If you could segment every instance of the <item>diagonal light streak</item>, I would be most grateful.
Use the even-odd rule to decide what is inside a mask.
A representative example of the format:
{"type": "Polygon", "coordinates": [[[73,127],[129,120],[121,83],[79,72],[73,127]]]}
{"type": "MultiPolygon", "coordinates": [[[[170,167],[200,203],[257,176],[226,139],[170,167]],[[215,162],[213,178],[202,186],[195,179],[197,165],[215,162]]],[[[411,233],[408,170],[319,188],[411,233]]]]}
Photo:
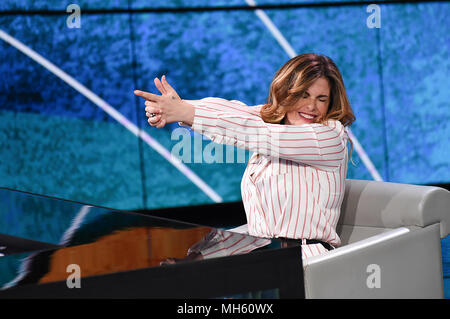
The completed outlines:
{"type": "MultiPolygon", "coordinates": [[[[290,44],[285,38],[280,31],[271,20],[264,11],[260,9],[256,9],[255,13],[261,20],[268,29],[279,44],[283,48],[290,58],[297,56],[297,54],[290,44]]],[[[362,146],[354,135],[348,126],[346,129],[350,138],[354,144],[355,149],[364,164],[373,178],[377,181],[383,181],[383,180],[372,162],[362,146]]],[[[247,4],[253,7],[257,5],[254,0],[246,0],[247,4]]]]}
{"type": "Polygon", "coordinates": [[[376,168],[368,156],[356,137],[354,135],[350,128],[347,127],[346,129],[349,136],[353,143],[355,150],[374,179],[374,180],[379,181],[383,181],[382,177],[381,177],[376,168]]]}
{"type": "Polygon", "coordinates": [[[62,70],[39,54],[16,39],[6,33],[0,29],[0,38],[38,63],[83,95],[103,110],[132,133],[141,139],[162,156],[174,166],[206,194],[210,198],[215,202],[223,202],[222,198],[208,185],[191,170],[159,143],[144,131],[140,129],[114,108],[86,87],[62,70]]]}

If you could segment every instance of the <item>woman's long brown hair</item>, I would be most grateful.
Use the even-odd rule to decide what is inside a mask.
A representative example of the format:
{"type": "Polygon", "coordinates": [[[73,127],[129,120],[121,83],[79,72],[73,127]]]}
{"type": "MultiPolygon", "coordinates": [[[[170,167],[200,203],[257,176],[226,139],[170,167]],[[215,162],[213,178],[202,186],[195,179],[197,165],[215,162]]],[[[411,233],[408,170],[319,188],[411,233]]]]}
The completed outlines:
{"type": "MultiPolygon", "coordinates": [[[[264,122],[278,124],[283,123],[286,113],[290,111],[296,103],[304,94],[314,81],[322,77],[327,78],[330,88],[330,102],[327,113],[319,118],[314,122],[324,124],[329,120],[338,120],[345,126],[350,126],[355,120],[355,116],[348,100],[343,79],[339,70],[335,64],[329,57],[312,53],[306,53],[297,56],[285,63],[275,74],[271,84],[267,103],[261,107],[260,114],[264,122]]],[[[350,158],[352,158],[353,143],[349,137],[351,147],[350,158]]]]}

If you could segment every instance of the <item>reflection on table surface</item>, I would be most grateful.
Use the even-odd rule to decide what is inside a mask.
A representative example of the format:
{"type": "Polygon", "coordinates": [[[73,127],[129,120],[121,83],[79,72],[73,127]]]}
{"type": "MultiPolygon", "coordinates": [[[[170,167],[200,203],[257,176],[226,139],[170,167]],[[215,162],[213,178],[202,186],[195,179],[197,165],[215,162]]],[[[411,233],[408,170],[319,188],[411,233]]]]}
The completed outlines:
{"type": "MultiPolygon", "coordinates": [[[[99,207],[5,189],[0,189],[0,233],[47,243],[61,245],[61,248],[11,254],[0,257],[0,288],[33,283],[44,283],[67,280],[70,271],[67,267],[72,264],[78,265],[81,271],[81,276],[86,277],[160,266],[161,261],[171,258],[184,258],[190,248],[203,241],[203,245],[214,234],[220,233],[224,238],[237,237],[237,241],[255,242],[260,239],[245,235],[232,233],[222,230],[128,212],[99,207]]],[[[224,242],[214,242],[218,250],[223,250],[224,242]]],[[[248,253],[253,249],[247,249],[235,253],[248,253]]]]}

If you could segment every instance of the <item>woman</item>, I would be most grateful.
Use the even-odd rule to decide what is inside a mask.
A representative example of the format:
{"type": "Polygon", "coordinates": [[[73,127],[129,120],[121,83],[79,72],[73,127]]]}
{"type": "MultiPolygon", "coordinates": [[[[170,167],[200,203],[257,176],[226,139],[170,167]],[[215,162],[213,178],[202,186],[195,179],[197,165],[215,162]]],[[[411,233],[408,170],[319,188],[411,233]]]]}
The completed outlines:
{"type": "MultiPolygon", "coordinates": [[[[277,71],[271,84],[267,104],[250,107],[238,101],[229,101],[218,98],[208,98],[192,101],[182,100],[163,76],[161,82],[155,78],[155,84],[162,96],[135,90],[135,94],[146,99],[146,115],[151,126],[162,128],[166,123],[178,122],[209,138],[216,143],[234,145],[254,152],[243,175],[241,191],[248,223],[244,232],[254,236],[266,238],[282,238],[284,245],[301,244],[304,258],[322,254],[340,245],[340,239],[336,232],[336,227],[344,194],[348,160],[347,143],[349,138],[345,128],[353,123],[355,118],[347,97],[343,79],[335,63],[326,56],[310,53],[297,56],[290,60],[277,71]]],[[[200,249],[196,249],[196,257],[205,252],[200,249]]],[[[225,241],[219,238],[216,242],[225,241]]]]}

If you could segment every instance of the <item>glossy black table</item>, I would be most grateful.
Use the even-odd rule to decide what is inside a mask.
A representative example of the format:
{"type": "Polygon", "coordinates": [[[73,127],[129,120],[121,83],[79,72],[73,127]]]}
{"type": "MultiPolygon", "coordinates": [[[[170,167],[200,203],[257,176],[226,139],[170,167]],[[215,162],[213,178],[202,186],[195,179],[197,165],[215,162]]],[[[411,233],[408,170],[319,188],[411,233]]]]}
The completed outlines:
{"type": "Polygon", "coordinates": [[[185,258],[188,249],[215,231],[228,232],[209,227],[126,211],[122,211],[12,190],[0,188],[0,254],[0,298],[247,298],[304,298],[303,271],[300,247],[282,248],[279,241],[274,239],[264,248],[234,255],[160,265],[167,258],[185,258]]]}

